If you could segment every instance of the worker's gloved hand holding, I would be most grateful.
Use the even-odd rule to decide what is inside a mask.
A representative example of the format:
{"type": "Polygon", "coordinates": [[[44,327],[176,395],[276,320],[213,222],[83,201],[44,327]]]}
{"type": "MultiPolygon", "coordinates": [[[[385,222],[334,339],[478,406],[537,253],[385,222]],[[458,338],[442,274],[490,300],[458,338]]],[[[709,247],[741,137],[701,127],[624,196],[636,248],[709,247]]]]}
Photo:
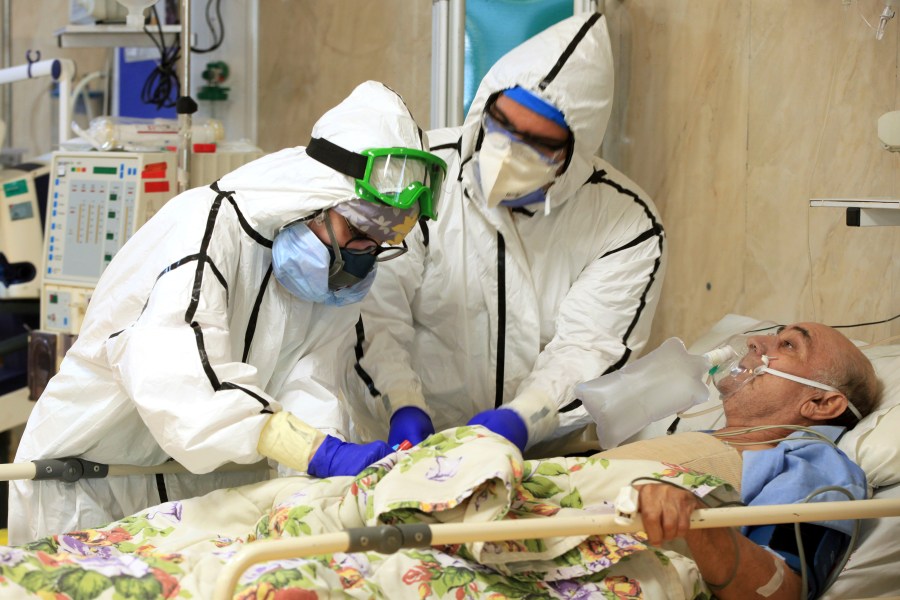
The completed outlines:
{"type": "Polygon", "coordinates": [[[523,418],[513,410],[501,408],[481,412],[472,418],[466,425],[480,425],[504,437],[516,445],[523,452],[528,440],[528,431],[523,418]]]}
{"type": "Polygon", "coordinates": [[[414,406],[406,406],[397,410],[391,418],[388,443],[392,448],[408,440],[412,445],[416,445],[435,432],[431,419],[422,409],[414,406]]]}
{"type": "Polygon", "coordinates": [[[356,444],[342,441],[332,435],[326,435],[324,440],[309,463],[307,471],[309,475],[321,478],[345,475],[355,476],[367,467],[392,452],[391,447],[383,441],[377,441],[366,444],[356,444]]]}

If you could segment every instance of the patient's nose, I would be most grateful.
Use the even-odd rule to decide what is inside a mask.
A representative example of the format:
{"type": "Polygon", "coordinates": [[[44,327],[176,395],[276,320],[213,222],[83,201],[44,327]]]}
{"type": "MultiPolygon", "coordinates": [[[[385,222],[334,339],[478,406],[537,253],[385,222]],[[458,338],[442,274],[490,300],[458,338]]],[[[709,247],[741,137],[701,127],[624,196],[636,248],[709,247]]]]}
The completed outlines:
{"type": "Polygon", "coordinates": [[[765,335],[756,335],[748,337],[747,345],[748,351],[753,354],[760,355],[765,354],[773,336],[765,335]]]}

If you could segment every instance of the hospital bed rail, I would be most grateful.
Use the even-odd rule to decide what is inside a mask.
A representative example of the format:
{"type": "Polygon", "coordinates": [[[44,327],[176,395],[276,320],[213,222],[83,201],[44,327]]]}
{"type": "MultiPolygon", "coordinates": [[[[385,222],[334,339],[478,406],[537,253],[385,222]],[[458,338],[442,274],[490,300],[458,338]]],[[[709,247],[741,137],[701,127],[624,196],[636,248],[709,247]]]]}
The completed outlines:
{"type": "MultiPolygon", "coordinates": [[[[117,476],[191,473],[188,469],[179,463],[171,461],[158,465],[143,466],[133,465],[122,465],[98,463],[75,457],[59,458],[4,464],[0,464],[0,481],[21,480],[58,480],[71,483],[83,479],[101,478],[117,476]]],[[[238,472],[268,469],[268,464],[266,460],[248,464],[227,463],[212,472],[238,472]]]]}
{"type": "MultiPolygon", "coordinates": [[[[474,542],[493,542],[507,540],[586,535],[601,535],[642,531],[642,524],[639,514],[625,520],[613,514],[572,517],[555,517],[476,523],[408,524],[354,528],[339,532],[285,539],[255,541],[242,548],[226,564],[217,580],[213,600],[224,600],[232,598],[241,575],[253,565],[268,561],[316,556],[338,552],[355,552],[372,551],[389,554],[404,548],[450,545],[474,542]]],[[[871,499],[865,500],[822,502],[744,507],[730,507],[699,509],[692,513],[690,527],[694,529],[832,520],[859,519],[900,516],[900,499],[871,499]]]]}

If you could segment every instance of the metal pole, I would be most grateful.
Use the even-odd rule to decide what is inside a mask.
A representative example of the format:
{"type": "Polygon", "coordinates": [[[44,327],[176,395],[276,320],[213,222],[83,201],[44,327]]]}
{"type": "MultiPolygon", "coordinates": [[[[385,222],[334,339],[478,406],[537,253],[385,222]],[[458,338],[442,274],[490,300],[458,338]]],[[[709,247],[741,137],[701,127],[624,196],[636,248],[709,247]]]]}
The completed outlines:
{"type": "Polygon", "coordinates": [[[464,88],[465,38],[466,4],[464,0],[450,0],[449,30],[448,89],[447,112],[448,126],[459,126],[463,124],[464,114],[464,104],[463,100],[464,88]]]}
{"type": "MultiPolygon", "coordinates": [[[[100,478],[122,476],[162,474],[187,474],[191,473],[188,469],[179,463],[172,461],[158,465],[147,466],[88,463],[81,461],[88,473],[94,465],[101,468],[97,471],[103,475],[81,475],[67,480],[61,477],[38,476],[40,471],[52,463],[47,472],[55,471],[60,473],[69,462],[78,462],[79,459],[60,459],[55,461],[50,460],[0,464],[0,481],[43,479],[52,479],[68,481],[72,481],[84,478],[100,478]]],[[[256,463],[248,464],[227,463],[216,469],[215,473],[232,472],[259,471],[268,469],[268,462],[264,460],[256,463]]]]}
{"type": "MultiPolygon", "coordinates": [[[[183,192],[189,187],[192,138],[192,112],[183,112],[179,111],[179,122],[180,128],[178,158],[178,193],[183,192]]],[[[181,92],[181,98],[190,97],[191,15],[191,0],[181,0],[182,87],[181,92]]]]}
{"type": "MultiPolygon", "coordinates": [[[[3,0],[2,11],[2,30],[0,30],[0,53],[2,53],[2,59],[0,59],[0,67],[6,68],[11,66],[12,47],[11,24],[12,13],[11,10],[11,0],[3,0]]],[[[6,123],[9,133],[7,146],[11,147],[13,143],[12,124],[12,90],[11,86],[7,86],[3,91],[0,100],[0,105],[2,105],[2,112],[0,112],[0,119],[6,123]]],[[[4,147],[4,140],[0,136],[0,148],[4,147]]]]}
{"type": "Polygon", "coordinates": [[[447,113],[448,52],[448,6],[449,0],[434,0],[432,8],[432,50],[431,73],[431,101],[430,128],[435,129],[448,126],[447,113]]]}

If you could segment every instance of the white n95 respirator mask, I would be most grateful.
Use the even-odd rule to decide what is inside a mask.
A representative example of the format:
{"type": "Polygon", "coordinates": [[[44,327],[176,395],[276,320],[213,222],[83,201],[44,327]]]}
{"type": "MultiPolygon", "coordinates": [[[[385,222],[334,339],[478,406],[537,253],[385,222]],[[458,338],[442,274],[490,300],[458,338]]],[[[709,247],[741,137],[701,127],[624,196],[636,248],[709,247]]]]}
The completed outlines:
{"type": "Polygon", "coordinates": [[[504,132],[486,132],[480,149],[475,158],[475,169],[483,196],[489,208],[494,208],[502,201],[513,200],[527,195],[554,181],[560,165],[556,163],[549,163],[545,157],[525,143],[514,139],[504,132]]]}

